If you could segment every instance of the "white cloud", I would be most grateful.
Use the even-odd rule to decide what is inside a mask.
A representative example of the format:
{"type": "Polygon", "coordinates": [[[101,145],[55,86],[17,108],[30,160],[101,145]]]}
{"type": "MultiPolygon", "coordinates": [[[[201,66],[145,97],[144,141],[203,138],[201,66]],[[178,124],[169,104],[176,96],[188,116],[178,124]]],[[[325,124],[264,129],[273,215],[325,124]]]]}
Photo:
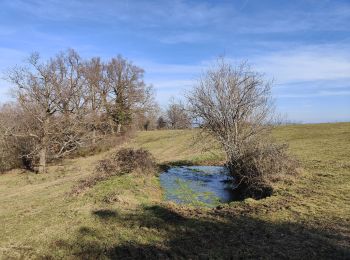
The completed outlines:
{"type": "Polygon", "coordinates": [[[297,48],[293,50],[278,52],[257,57],[252,58],[253,62],[259,70],[267,74],[267,76],[275,78],[277,84],[285,84],[298,82],[334,80],[345,79],[350,78],[350,50],[342,48],[345,46],[330,45],[332,46],[313,46],[306,48],[297,48]]]}
{"type": "Polygon", "coordinates": [[[153,27],[170,23],[175,24],[184,24],[194,26],[201,26],[212,23],[220,18],[226,9],[223,5],[194,2],[192,3],[180,0],[168,1],[157,0],[151,1],[107,1],[109,0],[96,1],[70,0],[72,1],[49,0],[45,1],[37,0],[28,1],[22,0],[4,0],[3,4],[7,5],[14,8],[20,9],[39,18],[56,21],[63,21],[73,19],[95,20],[97,21],[106,20],[110,21],[110,19],[131,23],[137,23],[146,27],[153,27]]]}
{"type": "MultiPolygon", "coordinates": [[[[350,95],[350,53],[346,46],[336,45],[316,45],[318,46],[301,47],[286,51],[262,54],[258,56],[251,57],[250,61],[256,69],[266,74],[266,78],[274,79],[274,95],[278,98],[303,98],[333,96],[346,96],[350,95]]],[[[200,73],[206,70],[213,60],[204,60],[196,64],[189,65],[179,64],[164,64],[153,62],[141,61],[139,64],[146,69],[146,79],[148,83],[152,83],[164,96],[167,91],[173,94],[177,92],[180,93],[192,87],[200,73]]],[[[228,56],[229,62],[236,63],[240,61],[228,56]]]]}
{"type": "Polygon", "coordinates": [[[279,94],[273,95],[277,98],[308,98],[319,97],[338,96],[350,96],[350,91],[321,91],[311,94],[279,94]]]}

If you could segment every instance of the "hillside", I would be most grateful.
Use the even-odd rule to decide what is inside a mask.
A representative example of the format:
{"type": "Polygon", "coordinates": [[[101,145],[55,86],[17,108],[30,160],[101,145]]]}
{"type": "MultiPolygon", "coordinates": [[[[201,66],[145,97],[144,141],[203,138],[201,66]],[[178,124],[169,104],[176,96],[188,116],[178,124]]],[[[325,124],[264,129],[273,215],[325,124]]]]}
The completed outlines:
{"type": "MultiPolygon", "coordinates": [[[[350,258],[350,157],[350,123],[298,125],[280,127],[273,132],[276,138],[289,144],[291,153],[300,160],[303,170],[299,178],[290,183],[280,184],[273,196],[257,201],[250,199],[240,202],[235,202],[213,209],[178,206],[170,203],[162,202],[162,194],[157,176],[139,176],[132,174],[112,178],[97,185],[83,194],[76,196],[69,195],[72,186],[81,179],[91,174],[97,161],[108,156],[112,151],[88,157],[66,160],[60,164],[50,166],[47,174],[35,174],[16,170],[0,176],[0,258],[103,258],[131,257],[136,258],[199,257],[216,258],[232,256],[275,258],[350,258]]],[[[224,158],[222,153],[216,148],[209,149],[214,143],[195,141],[194,131],[186,130],[140,132],[123,146],[142,147],[149,150],[154,156],[159,164],[221,164],[224,158]]]]}

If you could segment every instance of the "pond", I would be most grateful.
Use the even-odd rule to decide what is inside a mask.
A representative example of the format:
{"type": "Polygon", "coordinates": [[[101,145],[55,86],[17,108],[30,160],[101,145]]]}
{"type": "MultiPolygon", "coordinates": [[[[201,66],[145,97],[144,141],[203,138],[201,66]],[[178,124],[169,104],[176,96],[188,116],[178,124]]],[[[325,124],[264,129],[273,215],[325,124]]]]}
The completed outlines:
{"type": "Polygon", "coordinates": [[[160,175],[160,182],[165,194],[165,200],[172,201],[179,204],[189,204],[195,206],[202,206],[215,207],[221,203],[225,203],[235,200],[232,190],[232,180],[227,174],[227,170],[225,167],[215,166],[182,166],[180,167],[173,167],[160,175]]]}

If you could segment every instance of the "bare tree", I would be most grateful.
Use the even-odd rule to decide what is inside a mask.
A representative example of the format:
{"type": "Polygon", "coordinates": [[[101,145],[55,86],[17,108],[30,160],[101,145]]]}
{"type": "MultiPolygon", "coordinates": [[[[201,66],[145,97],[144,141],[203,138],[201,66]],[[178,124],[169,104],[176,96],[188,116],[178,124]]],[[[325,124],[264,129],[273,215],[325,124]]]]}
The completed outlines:
{"type": "Polygon", "coordinates": [[[43,64],[39,63],[39,55],[35,53],[31,55],[28,61],[31,68],[25,67],[20,68],[16,67],[9,73],[8,78],[16,87],[15,94],[20,105],[25,111],[32,115],[32,117],[38,124],[40,126],[27,134],[37,139],[38,143],[40,143],[39,162],[39,172],[45,172],[46,168],[47,153],[50,131],[51,120],[52,120],[54,114],[58,111],[55,87],[52,83],[52,78],[54,67],[52,63],[43,64]]]}
{"type": "MultiPolygon", "coordinates": [[[[36,140],[36,149],[30,153],[36,153],[39,158],[39,172],[45,172],[48,156],[55,158],[59,158],[79,148],[82,132],[79,128],[83,117],[84,106],[83,79],[81,71],[81,63],[79,55],[73,50],[69,50],[65,53],[62,53],[46,62],[40,62],[38,53],[36,53],[30,56],[27,67],[16,67],[11,70],[8,75],[8,79],[15,86],[14,93],[17,99],[19,106],[23,110],[25,115],[31,118],[32,123],[23,135],[36,140]]],[[[18,135],[14,131],[12,135],[18,135]]]]}
{"type": "Polygon", "coordinates": [[[50,61],[56,66],[52,79],[55,89],[55,95],[58,111],[52,126],[55,131],[51,136],[50,145],[51,145],[50,150],[54,157],[55,158],[60,158],[78,149],[84,143],[83,139],[88,131],[85,127],[85,121],[88,108],[87,107],[87,102],[89,101],[88,92],[86,90],[86,81],[84,75],[83,61],[79,55],[75,50],[69,49],[65,52],[63,52],[50,61]]]}
{"type": "Polygon", "coordinates": [[[103,103],[102,97],[107,95],[103,85],[104,81],[103,75],[104,71],[104,66],[100,59],[101,58],[94,58],[84,63],[84,76],[86,80],[86,96],[87,100],[88,112],[87,116],[90,122],[92,130],[92,143],[96,145],[97,135],[97,131],[100,127],[101,123],[102,107],[102,101],[103,103]]]}
{"type": "Polygon", "coordinates": [[[189,128],[191,125],[191,120],[187,110],[186,109],[183,103],[180,101],[177,102],[172,98],[168,107],[166,111],[167,119],[170,128],[175,129],[182,129],[189,128]]]}
{"type": "Polygon", "coordinates": [[[134,116],[134,120],[136,125],[139,130],[153,130],[157,128],[157,120],[159,113],[160,109],[157,103],[152,99],[152,100],[145,105],[144,108],[139,110],[134,116]]]}
{"type": "Polygon", "coordinates": [[[247,63],[243,63],[236,67],[233,66],[220,59],[215,66],[200,78],[192,93],[188,96],[188,100],[191,105],[191,111],[197,119],[197,123],[210,132],[219,140],[227,154],[229,161],[235,161],[239,156],[246,143],[251,142],[255,138],[270,129],[273,109],[273,104],[270,96],[271,84],[263,79],[262,75],[256,72],[252,71],[247,63]]]}
{"type": "Polygon", "coordinates": [[[106,66],[106,75],[105,82],[107,85],[106,87],[109,91],[108,96],[104,97],[107,112],[117,127],[118,134],[121,130],[122,125],[129,125],[132,121],[134,113],[137,113],[141,108],[142,110],[152,94],[152,87],[147,87],[143,80],[144,70],[134,65],[129,61],[119,56],[117,58],[113,58],[106,66]]]}
{"type": "Polygon", "coordinates": [[[69,49],[44,62],[40,61],[38,53],[32,54],[25,65],[21,67],[15,67],[8,72],[7,79],[14,85],[14,95],[18,102],[10,108],[2,108],[0,112],[0,141],[3,145],[0,149],[0,157],[8,152],[3,153],[4,149],[11,142],[16,143],[15,153],[18,153],[18,158],[26,158],[38,165],[39,172],[45,172],[47,161],[61,158],[91,144],[95,145],[97,140],[102,138],[98,135],[113,133],[115,128],[119,133],[122,126],[141,125],[148,128],[155,127],[156,116],[158,107],[154,99],[153,86],[147,86],[143,80],[143,70],[120,56],[105,63],[98,58],[93,58],[87,61],[82,59],[76,51],[69,49]]]}
{"type": "Polygon", "coordinates": [[[163,116],[159,116],[161,117],[158,117],[157,122],[157,129],[162,129],[166,128],[167,124],[165,118],[164,120],[163,116]]]}
{"type": "Polygon", "coordinates": [[[281,147],[273,145],[268,137],[273,124],[274,112],[274,106],[271,97],[271,83],[265,80],[262,74],[255,71],[245,62],[237,66],[232,66],[223,59],[219,59],[216,64],[203,75],[200,78],[192,91],[188,96],[188,100],[191,107],[191,111],[201,128],[218,140],[226,154],[228,165],[231,171],[239,181],[245,185],[250,187],[254,184],[266,182],[266,176],[275,170],[278,171],[282,168],[279,161],[284,154],[281,147]],[[270,162],[274,162],[273,166],[270,162]]]}

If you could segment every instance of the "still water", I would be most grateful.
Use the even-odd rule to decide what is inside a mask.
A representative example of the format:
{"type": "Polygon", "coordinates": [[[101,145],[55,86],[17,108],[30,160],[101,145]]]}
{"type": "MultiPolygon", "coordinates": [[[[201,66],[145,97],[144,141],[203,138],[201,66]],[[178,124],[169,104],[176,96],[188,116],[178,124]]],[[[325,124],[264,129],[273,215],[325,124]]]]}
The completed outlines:
{"type": "Polygon", "coordinates": [[[172,201],[179,204],[190,204],[196,206],[203,206],[214,207],[221,203],[226,203],[235,199],[232,190],[232,182],[227,174],[227,170],[225,167],[215,166],[183,166],[181,167],[173,167],[160,175],[160,182],[165,194],[165,200],[172,201]]]}

